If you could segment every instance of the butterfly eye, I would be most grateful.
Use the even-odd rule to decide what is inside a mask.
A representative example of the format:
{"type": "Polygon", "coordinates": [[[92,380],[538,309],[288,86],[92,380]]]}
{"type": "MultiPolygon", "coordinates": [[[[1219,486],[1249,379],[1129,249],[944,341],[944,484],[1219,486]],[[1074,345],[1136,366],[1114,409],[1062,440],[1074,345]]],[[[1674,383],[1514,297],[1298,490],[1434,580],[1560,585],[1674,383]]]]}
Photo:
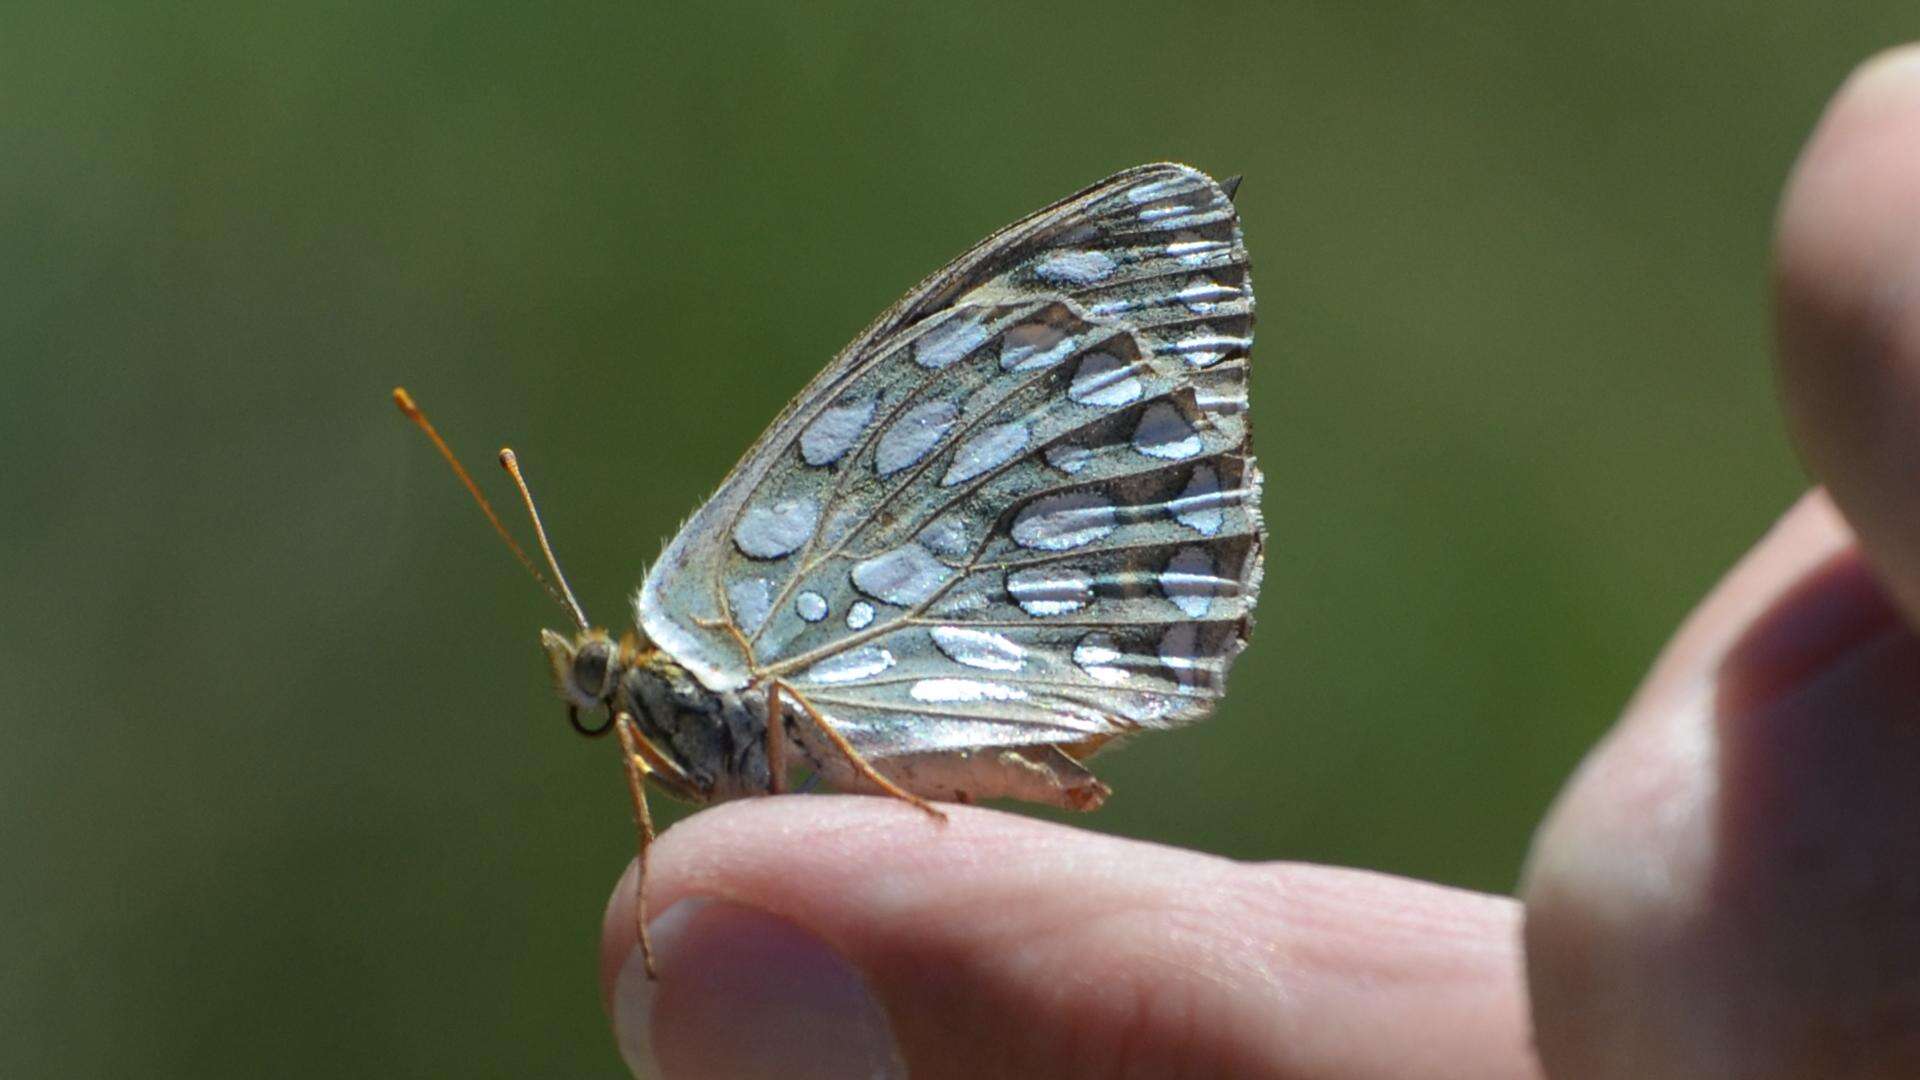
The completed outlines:
{"type": "Polygon", "coordinates": [[[597,703],[606,700],[612,685],[614,669],[614,645],[603,638],[590,638],[580,644],[575,652],[571,668],[571,696],[597,703]]]}
{"type": "Polygon", "coordinates": [[[571,642],[553,631],[546,630],[541,633],[542,644],[548,656],[557,690],[570,706],[578,708],[593,708],[605,703],[610,698],[620,667],[616,647],[603,632],[587,631],[571,642]]]}

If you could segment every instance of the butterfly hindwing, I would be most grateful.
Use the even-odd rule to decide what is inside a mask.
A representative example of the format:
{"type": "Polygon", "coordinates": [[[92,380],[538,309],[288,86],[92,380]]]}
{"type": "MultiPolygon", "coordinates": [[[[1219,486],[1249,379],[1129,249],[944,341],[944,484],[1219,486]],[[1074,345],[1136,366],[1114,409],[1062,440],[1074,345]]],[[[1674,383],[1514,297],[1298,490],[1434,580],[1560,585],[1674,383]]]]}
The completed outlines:
{"type": "Polygon", "coordinates": [[[790,680],[864,756],[881,759],[989,747],[1090,747],[1118,733],[1198,719],[1223,691],[1226,666],[1244,644],[1260,576],[1259,476],[1248,446],[1246,382],[1255,313],[1246,257],[1232,201],[1215,181],[1183,165],[1132,168],[1000,231],[921,284],[842,353],[781,415],[656,563],[636,601],[642,630],[713,690],[740,689],[758,675],[790,680]]]}

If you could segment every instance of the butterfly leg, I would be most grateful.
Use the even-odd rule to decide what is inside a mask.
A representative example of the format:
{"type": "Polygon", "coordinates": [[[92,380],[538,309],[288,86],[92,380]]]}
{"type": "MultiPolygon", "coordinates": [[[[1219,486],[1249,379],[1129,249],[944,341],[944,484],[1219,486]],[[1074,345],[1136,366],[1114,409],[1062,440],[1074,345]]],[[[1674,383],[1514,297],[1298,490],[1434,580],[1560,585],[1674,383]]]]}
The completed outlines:
{"type": "Polygon", "coordinates": [[[769,686],[767,698],[767,723],[765,752],[769,771],[769,794],[779,794],[785,791],[787,772],[786,747],[786,729],[783,704],[781,697],[782,684],[775,682],[769,686]]]}
{"type": "Polygon", "coordinates": [[[655,835],[645,790],[645,779],[651,770],[639,750],[639,737],[630,714],[621,712],[614,723],[623,748],[623,759],[631,798],[633,803],[637,845],[636,880],[634,903],[635,928],[647,975],[650,980],[658,979],[654,956],[648,931],[645,887],[650,847],[655,835]]]}
{"type": "Polygon", "coordinates": [[[770,686],[770,694],[776,690],[786,699],[793,701],[831,745],[858,774],[888,794],[911,804],[939,820],[946,821],[946,814],[925,799],[904,790],[874,768],[818,710],[808,699],[789,684],[775,679],[770,686]]]}

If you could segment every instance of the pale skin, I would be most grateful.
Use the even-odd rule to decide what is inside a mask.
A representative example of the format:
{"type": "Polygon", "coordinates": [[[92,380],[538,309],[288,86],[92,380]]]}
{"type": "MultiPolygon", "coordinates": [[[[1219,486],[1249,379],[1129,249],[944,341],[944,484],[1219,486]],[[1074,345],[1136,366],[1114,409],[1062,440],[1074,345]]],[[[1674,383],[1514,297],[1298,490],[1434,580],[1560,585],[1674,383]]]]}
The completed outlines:
{"type": "MultiPolygon", "coordinates": [[[[1841,88],[1790,177],[1776,228],[1777,369],[1789,427],[1818,486],[1780,519],[1681,626],[1617,724],[1570,780],[1535,836],[1519,897],[1484,895],[1362,871],[1283,863],[1255,864],[1108,837],[987,809],[951,806],[944,824],[888,798],[785,796],[746,800],[702,812],[661,837],[651,853],[649,910],[697,896],[760,911],[801,928],[847,960],[876,996],[914,1077],[1236,1076],[1305,1078],[1908,1077],[1920,1075],[1920,544],[1920,49],[1871,61],[1841,88]]],[[[675,1076],[721,1075],[697,983],[654,1013],[654,1052],[675,1076]]],[[[604,997],[634,945],[631,867],[609,905],[602,944],[604,997]]]]}

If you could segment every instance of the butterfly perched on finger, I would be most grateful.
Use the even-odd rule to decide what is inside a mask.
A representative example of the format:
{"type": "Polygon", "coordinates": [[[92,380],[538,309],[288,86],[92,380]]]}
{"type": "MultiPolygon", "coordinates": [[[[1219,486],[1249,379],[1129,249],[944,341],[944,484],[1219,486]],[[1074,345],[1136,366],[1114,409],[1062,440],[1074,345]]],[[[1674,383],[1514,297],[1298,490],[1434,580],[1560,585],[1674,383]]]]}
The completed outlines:
{"type": "MultiPolygon", "coordinates": [[[[1011,798],[1075,809],[1096,808],[1110,793],[1084,763],[1093,752],[1136,733],[1200,720],[1224,692],[1228,666],[1246,643],[1262,570],[1261,478],[1250,449],[1247,394],[1255,303],[1233,188],[1187,166],[1162,162],[1125,170],[997,231],[916,287],[865,330],[795,397],[654,562],[634,600],[635,628],[618,638],[590,624],[565,582],[511,451],[501,454],[524,499],[572,632],[540,635],[558,689],[583,735],[616,734],[633,801],[643,864],[653,830],[644,794],[651,785],[698,804],[785,791],[789,771],[804,765],[837,789],[894,795],[939,817],[935,802],[1011,798]]],[[[401,408],[429,433],[521,560],[543,580],[404,390],[394,391],[401,408]]],[[[645,950],[644,904],[635,904],[645,950]]]]}

